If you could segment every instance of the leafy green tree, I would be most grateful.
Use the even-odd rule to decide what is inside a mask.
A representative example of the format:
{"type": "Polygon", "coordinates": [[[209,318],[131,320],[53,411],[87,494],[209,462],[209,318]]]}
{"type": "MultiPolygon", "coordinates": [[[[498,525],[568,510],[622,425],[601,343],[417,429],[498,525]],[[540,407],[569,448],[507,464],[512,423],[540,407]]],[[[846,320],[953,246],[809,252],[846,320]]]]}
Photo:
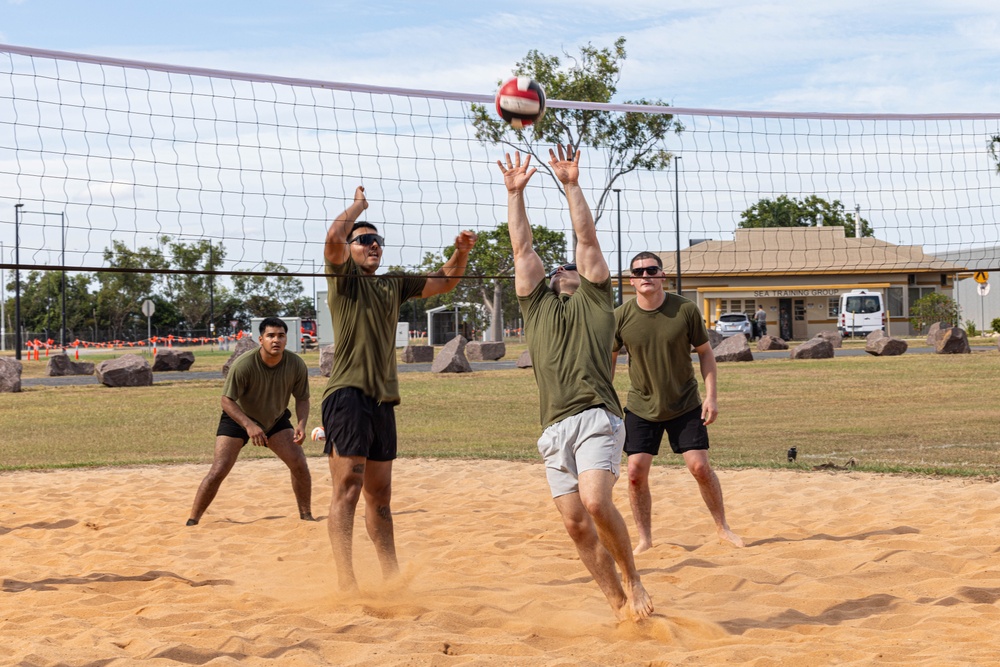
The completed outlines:
{"type": "Polygon", "coordinates": [[[218,283],[218,278],[211,275],[197,272],[206,271],[216,271],[221,268],[225,257],[225,248],[221,244],[216,246],[210,241],[204,239],[189,243],[171,241],[170,237],[164,236],[160,242],[168,248],[171,259],[171,268],[189,272],[168,274],[166,278],[166,292],[182,316],[184,325],[190,330],[207,328],[209,314],[212,307],[214,285],[218,283]]]}
{"type": "MultiPolygon", "coordinates": [[[[99,289],[97,295],[97,310],[100,317],[109,323],[113,338],[123,338],[127,328],[138,325],[141,314],[141,302],[153,294],[160,281],[156,275],[151,273],[138,273],[102,271],[97,274],[99,289]]],[[[105,248],[103,255],[108,268],[159,270],[167,269],[168,265],[160,247],[143,247],[133,250],[120,241],[114,240],[111,248],[105,248]]]]}
{"type": "MultiPolygon", "coordinates": [[[[848,237],[857,237],[854,216],[847,213],[842,203],[838,200],[829,201],[815,195],[811,195],[802,200],[785,195],[781,195],[774,199],[763,198],[742,213],[739,228],[840,226],[845,228],[845,232],[848,237]]],[[[860,217],[862,237],[872,237],[874,233],[868,221],[860,217]]]]}
{"type": "Polygon", "coordinates": [[[317,315],[313,297],[304,295],[298,297],[287,303],[282,314],[292,317],[299,317],[307,319],[314,319],[317,315]]]}
{"type": "Polygon", "coordinates": [[[939,292],[930,292],[910,305],[910,323],[920,332],[936,322],[943,322],[954,327],[959,322],[960,310],[958,304],[951,298],[939,292]]]}
{"type": "MultiPolygon", "coordinates": [[[[292,315],[291,309],[298,307],[292,304],[301,296],[304,288],[300,279],[287,275],[233,275],[234,296],[244,304],[244,311],[248,317],[260,317],[292,315]]],[[[278,263],[264,262],[262,273],[287,273],[287,268],[278,263]]]]}
{"type": "MultiPolygon", "coordinates": [[[[548,147],[558,143],[601,149],[607,154],[606,181],[602,186],[593,211],[596,225],[604,213],[614,184],[623,176],[638,169],[652,170],[665,169],[673,157],[664,142],[669,134],[683,132],[683,125],[670,114],[569,109],[549,107],[541,121],[524,130],[516,130],[497,116],[494,108],[473,103],[471,113],[477,139],[485,144],[502,145],[532,155],[534,165],[552,178],[562,192],[562,188],[548,164],[548,147]]],[[[616,92],[626,54],[624,37],[619,37],[611,48],[598,48],[589,43],[581,48],[578,58],[564,52],[564,60],[532,50],[514,66],[513,74],[532,78],[544,88],[548,99],[605,103],[611,102],[616,92]]],[[[624,104],[668,106],[665,101],[638,99],[624,104]]]]}
{"type": "MultiPolygon", "coordinates": [[[[31,271],[21,279],[21,319],[26,331],[43,335],[58,342],[62,324],[62,271],[31,271]]],[[[92,273],[66,273],[66,313],[67,343],[78,335],[82,335],[92,316],[97,297],[89,292],[89,286],[93,279],[92,273]]],[[[7,289],[14,290],[13,279],[7,289]]],[[[12,313],[13,300],[10,303],[12,313]]]]}
{"type": "MultiPolygon", "coordinates": [[[[517,318],[518,305],[513,287],[514,263],[508,225],[505,221],[495,229],[479,233],[477,242],[470,253],[466,276],[453,291],[436,297],[437,305],[450,305],[463,302],[483,303],[489,316],[489,323],[492,340],[503,340],[504,320],[517,318]]],[[[564,234],[535,224],[532,229],[535,250],[545,267],[551,267],[563,262],[566,252],[566,240],[564,234]]],[[[453,245],[444,249],[443,256],[426,255],[422,268],[428,272],[438,270],[454,251],[453,245]]],[[[486,323],[476,321],[477,328],[482,328],[486,323]]]]}

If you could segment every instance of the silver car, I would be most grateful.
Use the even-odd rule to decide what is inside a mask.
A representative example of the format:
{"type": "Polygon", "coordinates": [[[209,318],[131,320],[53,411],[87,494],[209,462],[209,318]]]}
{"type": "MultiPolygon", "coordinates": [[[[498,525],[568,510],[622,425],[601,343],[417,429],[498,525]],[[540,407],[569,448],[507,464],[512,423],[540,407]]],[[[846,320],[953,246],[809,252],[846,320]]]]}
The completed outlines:
{"type": "Polygon", "coordinates": [[[753,326],[749,316],[744,313],[725,313],[720,316],[715,325],[715,330],[724,337],[728,337],[737,334],[744,334],[749,341],[753,335],[753,326]]]}

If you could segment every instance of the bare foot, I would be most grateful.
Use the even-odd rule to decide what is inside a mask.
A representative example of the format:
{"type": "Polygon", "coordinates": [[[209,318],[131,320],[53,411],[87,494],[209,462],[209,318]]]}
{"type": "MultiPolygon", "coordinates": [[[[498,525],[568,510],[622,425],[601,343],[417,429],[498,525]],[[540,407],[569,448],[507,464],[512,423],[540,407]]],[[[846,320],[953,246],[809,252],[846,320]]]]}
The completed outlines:
{"type": "Polygon", "coordinates": [[[650,549],[652,546],[651,542],[646,542],[641,540],[633,550],[633,556],[638,555],[650,549]]]}
{"type": "Polygon", "coordinates": [[[727,528],[721,528],[717,530],[720,543],[730,543],[733,547],[741,548],[745,546],[744,542],[741,537],[737,535],[727,528]]]}
{"type": "Polygon", "coordinates": [[[635,621],[640,621],[649,617],[653,611],[653,604],[651,598],[640,581],[637,579],[630,585],[625,588],[628,600],[622,609],[626,611],[631,619],[635,621]]]}

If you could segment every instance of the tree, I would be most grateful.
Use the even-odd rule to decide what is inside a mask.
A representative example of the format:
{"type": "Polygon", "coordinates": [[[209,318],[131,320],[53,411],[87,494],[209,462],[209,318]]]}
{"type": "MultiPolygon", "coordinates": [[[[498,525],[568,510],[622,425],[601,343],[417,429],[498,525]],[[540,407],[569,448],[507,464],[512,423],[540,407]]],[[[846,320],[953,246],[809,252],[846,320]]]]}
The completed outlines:
{"type": "MultiPolygon", "coordinates": [[[[114,338],[123,338],[127,323],[136,324],[132,320],[141,315],[141,302],[152,295],[157,281],[157,275],[150,273],[139,273],[102,271],[97,274],[97,279],[100,286],[97,295],[97,309],[101,316],[107,319],[114,338]]],[[[106,248],[103,254],[104,260],[111,269],[131,269],[162,270],[167,268],[167,263],[159,247],[143,247],[133,250],[120,241],[114,240],[111,248],[106,248]]]]}
{"type": "MultiPolygon", "coordinates": [[[[295,305],[296,299],[301,297],[303,289],[302,282],[297,278],[287,275],[272,276],[268,275],[233,275],[234,296],[244,303],[245,314],[249,317],[262,317],[286,315],[292,315],[291,310],[300,307],[295,305]]],[[[263,273],[288,273],[284,265],[272,262],[264,262],[263,273]]]]}
{"type": "MultiPolygon", "coordinates": [[[[514,272],[513,252],[507,223],[503,222],[496,229],[479,233],[477,242],[470,253],[466,276],[453,291],[437,297],[440,305],[464,302],[483,303],[490,317],[491,339],[499,341],[503,339],[503,323],[506,318],[517,318],[518,306],[512,283],[514,272]]],[[[532,228],[534,247],[544,266],[549,267],[561,263],[566,253],[566,240],[564,234],[536,224],[532,228]]],[[[454,246],[447,246],[441,258],[428,253],[421,268],[429,272],[439,269],[454,250],[454,246]]]]}
{"type": "MultiPolygon", "coordinates": [[[[854,217],[848,214],[840,200],[828,201],[816,195],[811,195],[801,201],[794,197],[790,198],[786,195],[780,195],[774,200],[766,198],[762,199],[741,214],[740,228],[840,226],[845,228],[845,232],[848,237],[857,237],[854,217]]],[[[860,216],[862,237],[872,237],[874,233],[868,221],[860,216]]]]}
{"type": "Polygon", "coordinates": [[[960,310],[958,304],[951,298],[939,292],[930,292],[910,305],[910,322],[919,332],[936,322],[943,322],[955,327],[959,321],[960,310]]]}
{"type": "MultiPolygon", "coordinates": [[[[62,271],[31,271],[21,280],[21,320],[26,332],[41,333],[46,337],[58,340],[62,325],[62,271]]],[[[66,323],[68,340],[72,340],[74,333],[84,329],[92,315],[96,298],[88,289],[94,277],[86,272],[66,275],[66,323]]],[[[7,289],[14,289],[13,279],[7,289]]]]}
{"type": "Polygon", "coordinates": [[[161,238],[161,244],[169,247],[172,268],[191,273],[168,274],[166,279],[167,293],[182,316],[184,324],[190,331],[205,326],[212,306],[214,283],[217,279],[214,276],[195,272],[206,271],[217,271],[222,265],[225,255],[225,249],[222,245],[214,246],[211,241],[203,239],[193,243],[173,242],[167,235],[161,238]]]}
{"type": "MultiPolygon", "coordinates": [[[[593,211],[596,224],[601,219],[614,183],[623,176],[638,169],[666,169],[673,156],[664,146],[667,134],[683,132],[683,125],[670,114],[549,108],[541,121],[524,130],[515,130],[484,105],[472,104],[472,119],[478,140],[486,144],[503,145],[532,155],[536,167],[549,175],[562,191],[562,187],[549,167],[547,151],[543,156],[542,147],[560,143],[603,149],[607,155],[606,178],[593,211]]],[[[543,86],[549,99],[609,103],[615,94],[626,54],[624,37],[619,37],[612,48],[597,48],[590,44],[581,47],[579,58],[563,53],[570,65],[564,68],[559,57],[545,55],[536,50],[529,51],[525,58],[517,63],[513,71],[517,76],[529,76],[543,86]]],[[[664,101],[639,99],[624,104],[668,106],[664,101]]]]}
{"type": "Polygon", "coordinates": [[[1000,134],[996,135],[993,135],[987,143],[987,151],[996,164],[996,170],[999,175],[1000,173],[1000,152],[998,152],[998,147],[1000,147],[1000,134]]]}

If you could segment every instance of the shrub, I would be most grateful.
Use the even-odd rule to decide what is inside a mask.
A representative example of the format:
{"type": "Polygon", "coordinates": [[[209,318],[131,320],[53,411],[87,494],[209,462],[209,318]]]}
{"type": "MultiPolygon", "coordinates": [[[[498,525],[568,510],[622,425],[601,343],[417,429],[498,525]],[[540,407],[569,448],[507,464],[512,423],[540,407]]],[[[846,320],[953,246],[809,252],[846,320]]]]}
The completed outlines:
{"type": "Polygon", "coordinates": [[[979,334],[978,328],[973,320],[970,319],[965,321],[965,329],[968,336],[971,337],[978,336],[979,334]]]}
{"type": "Polygon", "coordinates": [[[991,328],[994,333],[1000,334],[1000,317],[994,318],[991,322],[991,328]]]}

